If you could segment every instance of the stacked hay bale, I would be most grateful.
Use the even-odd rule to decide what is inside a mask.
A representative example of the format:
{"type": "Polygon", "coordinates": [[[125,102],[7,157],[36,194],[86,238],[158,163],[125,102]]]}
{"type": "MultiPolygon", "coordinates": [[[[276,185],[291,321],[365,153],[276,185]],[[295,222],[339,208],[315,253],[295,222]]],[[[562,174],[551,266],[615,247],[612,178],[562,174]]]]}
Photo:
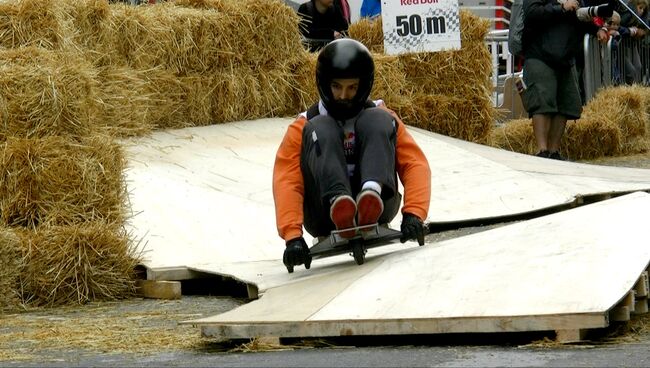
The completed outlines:
{"type": "Polygon", "coordinates": [[[301,46],[298,30],[298,18],[294,11],[280,0],[252,1],[182,0],[157,4],[153,6],[131,6],[124,4],[108,4],[104,1],[94,0],[77,1],[65,0],[62,11],[69,15],[75,43],[83,46],[83,50],[98,69],[101,88],[101,100],[105,109],[104,114],[115,122],[113,126],[124,127],[123,134],[143,134],[148,129],[171,128],[206,125],[240,120],[293,114],[299,97],[295,91],[293,80],[294,70],[306,53],[301,46]]]}
{"type": "MultiPolygon", "coordinates": [[[[0,221],[20,245],[20,257],[7,246],[0,254],[0,265],[8,270],[15,264],[20,270],[16,279],[1,274],[0,287],[13,289],[5,295],[17,295],[20,303],[34,305],[55,305],[129,296],[134,290],[133,270],[140,257],[124,229],[127,196],[123,175],[125,160],[122,149],[112,138],[146,134],[153,129],[202,125],[296,113],[306,94],[295,77],[296,70],[309,59],[300,42],[297,14],[281,1],[187,0],[135,7],[124,4],[110,4],[105,0],[17,0],[0,4],[0,67],[3,73],[0,85],[0,117],[3,123],[0,133],[0,221]]],[[[2,299],[3,306],[12,302],[2,299]]]]}
{"type": "Polygon", "coordinates": [[[97,101],[99,81],[96,70],[73,45],[66,27],[65,16],[55,1],[22,1],[0,3],[0,43],[7,48],[0,51],[0,180],[0,227],[3,231],[0,255],[0,287],[3,295],[12,298],[0,300],[1,309],[13,309],[21,304],[34,306],[80,303],[95,299],[113,299],[133,294],[134,289],[133,270],[138,258],[123,226],[126,216],[126,191],[123,175],[125,163],[122,150],[104,131],[106,121],[101,121],[101,110],[97,101]]]}
{"type": "MultiPolygon", "coordinates": [[[[605,87],[584,107],[582,117],[578,120],[568,122],[561,146],[561,153],[572,160],[581,160],[592,159],[600,157],[645,152],[650,148],[649,130],[650,120],[650,92],[647,87],[635,86],[605,87]]],[[[516,119],[508,122],[492,131],[488,143],[493,146],[527,154],[534,154],[537,150],[530,119],[516,119]]]]}
{"type": "MultiPolygon", "coordinates": [[[[494,123],[496,112],[490,100],[491,84],[491,58],[484,41],[489,28],[489,22],[465,10],[460,11],[461,30],[461,49],[431,53],[409,53],[394,57],[385,57],[383,61],[398,64],[390,70],[396,75],[389,79],[393,84],[392,89],[382,91],[380,86],[373,92],[373,96],[384,98],[389,106],[397,111],[406,123],[431,131],[474,142],[485,142],[494,123]]],[[[350,36],[365,43],[372,51],[379,53],[383,52],[382,21],[369,21],[365,20],[350,27],[350,36]]],[[[382,68],[378,68],[377,77],[382,79],[382,68]]]]}

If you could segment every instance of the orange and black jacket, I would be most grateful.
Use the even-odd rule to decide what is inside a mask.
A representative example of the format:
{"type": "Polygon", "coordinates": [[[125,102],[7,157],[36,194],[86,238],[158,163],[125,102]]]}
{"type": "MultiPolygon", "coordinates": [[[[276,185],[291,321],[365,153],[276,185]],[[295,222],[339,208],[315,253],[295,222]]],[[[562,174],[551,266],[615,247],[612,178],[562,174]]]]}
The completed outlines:
{"type": "MultiPolygon", "coordinates": [[[[304,183],[300,165],[301,161],[302,132],[307,120],[306,115],[302,114],[289,126],[277,152],[275,162],[273,174],[273,191],[276,215],[276,223],[279,235],[286,241],[302,236],[304,183]]],[[[431,182],[431,174],[427,159],[413,138],[406,129],[404,124],[395,113],[381,105],[395,118],[397,126],[396,145],[396,170],[404,188],[404,204],[402,208],[402,213],[410,213],[417,216],[424,221],[427,217],[430,202],[431,182]]]]}

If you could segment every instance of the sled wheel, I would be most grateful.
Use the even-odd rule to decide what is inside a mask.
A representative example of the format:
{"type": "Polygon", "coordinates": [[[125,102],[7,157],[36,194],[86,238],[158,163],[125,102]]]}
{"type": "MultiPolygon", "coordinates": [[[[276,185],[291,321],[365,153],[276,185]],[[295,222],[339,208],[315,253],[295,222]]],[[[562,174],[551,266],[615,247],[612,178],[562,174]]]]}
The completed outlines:
{"type": "Polygon", "coordinates": [[[289,273],[293,273],[294,270],[294,266],[292,265],[290,266],[286,266],[287,269],[289,273]]]}
{"type": "Polygon", "coordinates": [[[310,269],[311,264],[312,260],[312,257],[309,255],[305,261],[305,267],[306,269],[310,269]]]}
{"type": "Polygon", "coordinates": [[[364,263],[365,259],[365,250],[363,244],[360,242],[355,242],[352,246],[353,256],[355,260],[358,265],[362,265],[364,263]]]}

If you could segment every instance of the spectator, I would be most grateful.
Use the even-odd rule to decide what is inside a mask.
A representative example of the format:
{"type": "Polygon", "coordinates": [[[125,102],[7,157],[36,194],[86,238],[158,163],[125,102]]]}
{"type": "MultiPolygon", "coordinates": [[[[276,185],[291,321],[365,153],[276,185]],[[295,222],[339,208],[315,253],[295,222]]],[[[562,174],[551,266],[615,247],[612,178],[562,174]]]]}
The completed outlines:
{"type": "Polygon", "coordinates": [[[363,0],[360,11],[360,16],[369,18],[373,19],[381,15],[381,4],[380,0],[363,0]]]}
{"type": "Polygon", "coordinates": [[[278,232],[286,244],[283,260],[290,273],[294,266],[311,262],[309,250],[303,236],[303,226],[314,237],[328,236],[333,229],[344,230],[340,235],[347,238],[356,236],[358,229],[350,229],[356,226],[389,223],[398,213],[402,197],[398,190],[398,176],[404,188],[404,204],[402,208],[401,241],[423,238],[423,221],[427,216],[430,200],[431,174],[427,159],[397,115],[382,105],[368,99],[374,80],[374,62],[368,49],[358,41],[347,38],[334,41],[324,47],[318,55],[315,73],[320,100],[297,118],[289,127],[277,152],[273,174],[273,188],[278,232]]]}
{"type": "Polygon", "coordinates": [[[348,29],[348,23],[342,12],[341,7],[334,6],[334,0],[311,0],[300,5],[298,10],[298,14],[301,18],[299,29],[304,40],[310,51],[316,51],[333,40],[345,37],[348,29]]]}
{"type": "Polygon", "coordinates": [[[351,20],[350,9],[348,0],[335,0],[335,6],[342,10],[340,11],[347,22],[348,26],[349,25],[351,24],[351,20]]]}
{"type": "MultiPolygon", "coordinates": [[[[648,33],[645,27],[626,7],[620,7],[621,19],[619,28],[619,32],[626,45],[623,49],[624,53],[624,79],[626,84],[643,83],[643,70],[640,55],[640,40],[648,33]]],[[[630,0],[628,3],[630,9],[636,12],[636,15],[644,21],[648,14],[648,0],[630,0]]]]}
{"type": "Polygon", "coordinates": [[[559,151],[567,119],[577,119],[581,116],[582,106],[576,68],[576,53],[580,51],[583,38],[586,33],[596,34],[601,42],[607,41],[607,33],[592,22],[581,22],[576,15],[576,10],[582,5],[576,0],[567,0],[560,4],[557,0],[523,0],[524,18],[523,49],[524,59],[523,78],[526,88],[522,93],[523,104],[532,120],[534,134],[538,150],[536,156],[553,159],[564,160],[559,151]]]}
{"type": "Polygon", "coordinates": [[[614,85],[618,85],[622,83],[622,78],[619,63],[620,58],[619,54],[620,50],[620,46],[619,46],[621,38],[619,30],[620,26],[621,18],[618,12],[614,11],[610,19],[605,21],[604,26],[607,28],[609,36],[611,40],[612,70],[612,81],[614,85]]]}

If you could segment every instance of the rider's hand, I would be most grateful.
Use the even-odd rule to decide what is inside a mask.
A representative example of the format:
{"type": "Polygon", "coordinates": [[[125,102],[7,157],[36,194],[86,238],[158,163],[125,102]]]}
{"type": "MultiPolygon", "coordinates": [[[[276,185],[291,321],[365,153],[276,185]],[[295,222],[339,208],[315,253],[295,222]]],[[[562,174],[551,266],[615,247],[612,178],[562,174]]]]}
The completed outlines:
{"type": "Polygon", "coordinates": [[[401,226],[402,237],[400,238],[400,242],[403,243],[409,240],[423,239],[424,235],[423,223],[420,218],[412,214],[408,213],[404,213],[402,221],[401,226]]]}
{"type": "Polygon", "coordinates": [[[304,263],[309,259],[310,252],[305,240],[301,237],[286,241],[286,246],[283,257],[283,263],[287,266],[293,266],[300,265],[304,263]]]}

